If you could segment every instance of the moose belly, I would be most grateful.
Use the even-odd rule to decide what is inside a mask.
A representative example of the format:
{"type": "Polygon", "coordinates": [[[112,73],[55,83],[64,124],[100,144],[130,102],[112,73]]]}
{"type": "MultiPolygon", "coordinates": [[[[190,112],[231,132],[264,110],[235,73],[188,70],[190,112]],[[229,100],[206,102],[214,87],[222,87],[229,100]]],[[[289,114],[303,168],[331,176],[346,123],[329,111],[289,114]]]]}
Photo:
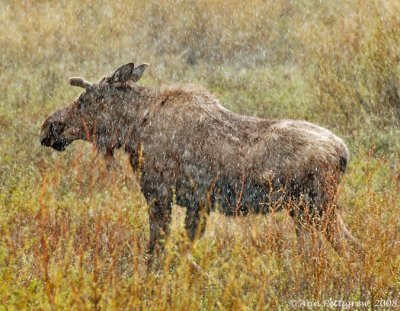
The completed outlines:
{"type": "Polygon", "coordinates": [[[194,181],[184,180],[179,181],[176,186],[176,200],[179,205],[191,208],[197,205],[204,205],[220,212],[228,216],[244,216],[250,213],[257,213],[265,214],[273,211],[277,211],[281,210],[286,200],[283,189],[272,186],[274,185],[263,184],[242,176],[235,178],[225,176],[223,177],[217,177],[205,184],[194,183],[194,181]]]}

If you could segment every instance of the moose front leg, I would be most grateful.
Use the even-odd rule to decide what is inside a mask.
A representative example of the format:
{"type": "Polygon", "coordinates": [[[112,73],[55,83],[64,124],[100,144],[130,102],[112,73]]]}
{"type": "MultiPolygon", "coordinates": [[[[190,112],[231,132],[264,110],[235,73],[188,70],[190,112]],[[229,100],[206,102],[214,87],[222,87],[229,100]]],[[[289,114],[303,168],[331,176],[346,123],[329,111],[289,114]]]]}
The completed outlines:
{"type": "Polygon", "coordinates": [[[150,202],[149,211],[150,238],[148,248],[148,261],[149,267],[152,263],[155,255],[159,255],[164,250],[164,246],[165,240],[169,234],[169,227],[171,220],[171,201],[167,198],[162,199],[157,199],[150,202]]]}
{"type": "Polygon", "coordinates": [[[185,228],[189,239],[192,241],[196,238],[200,238],[204,234],[206,227],[207,219],[209,212],[206,204],[196,204],[188,207],[187,208],[185,219],[185,228]]]}

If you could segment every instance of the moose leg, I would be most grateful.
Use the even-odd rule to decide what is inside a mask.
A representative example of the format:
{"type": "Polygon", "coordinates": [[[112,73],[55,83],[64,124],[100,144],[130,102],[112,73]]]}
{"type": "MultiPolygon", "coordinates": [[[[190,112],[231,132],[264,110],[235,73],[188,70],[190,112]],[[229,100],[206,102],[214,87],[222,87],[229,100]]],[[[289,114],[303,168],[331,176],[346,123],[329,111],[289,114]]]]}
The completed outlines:
{"type": "MultiPolygon", "coordinates": [[[[209,212],[208,205],[195,202],[195,204],[190,204],[187,208],[185,219],[185,228],[189,239],[192,243],[196,238],[201,238],[205,231],[206,227],[207,219],[209,212]]],[[[191,254],[191,243],[186,250],[186,257],[189,262],[190,266],[197,272],[204,273],[202,269],[194,260],[191,254]]]]}
{"type": "Polygon", "coordinates": [[[322,234],[317,228],[315,220],[315,216],[308,202],[302,202],[296,203],[292,202],[293,206],[289,213],[295,225],[297,240],[297,247],[298,253],[310,258],[319,257],[322,246],[322,234]]]}
{"type": "Polygon", "coordinates": [[[296,232],[298,240],[299,251],[311,254],[312,246],[317,245],[319,250],[322,244],[322,235],[331,244],[333,248],[339,255],[348,257],[348,251],[349,249],[363,252],[363,246],[350,234],[339,215],[335,205],[334,205],[329,208],[323,210],[325,211],[320,215],[312,217],[305,217],[297,213],[292,217],[296,225],[296,232]]]}
{"type": "Polygon", "coordinates": [[[169,234],[169,227],[171,220],[171,201],[166,196],[166,198],[154,200],[150,203],[149,210],[150,237],[148,248],[148,262],[149,266],[151,265],[153,260],[154,254],[159,254],[163,251],[164,247],[164,240],[169,234]]]}
{"type": "Polygon", "coordinates": [[[188,207],[187,208],[185,219],[185,228],[189,239],[192,241],[196,238],[200,238],[204,234],[206,227],[208,212],[205,204],[199,203],[201,204],[197,203],[193,205],[188,207]]]}
{"type": "Polygon", "coordinates": [[[309,223],[297,218],[293,218],[296,227],[297,245],[297,249],[299,254],[303,254],[307,257],[317,257],[320,253],[322,245],[322,238],[321,233],[317,230],[309,223]]]}
{"type": "Polygon", "coordinates": [[[337,211],[330,214],[325,226],[323,232],[326,238],[338,254],[343,256],[344,255],[348,256],[348,249],[358,251],[362,253],[363,249],[362,245],[353,237],[346,227],[343,221],[337,211]]]}

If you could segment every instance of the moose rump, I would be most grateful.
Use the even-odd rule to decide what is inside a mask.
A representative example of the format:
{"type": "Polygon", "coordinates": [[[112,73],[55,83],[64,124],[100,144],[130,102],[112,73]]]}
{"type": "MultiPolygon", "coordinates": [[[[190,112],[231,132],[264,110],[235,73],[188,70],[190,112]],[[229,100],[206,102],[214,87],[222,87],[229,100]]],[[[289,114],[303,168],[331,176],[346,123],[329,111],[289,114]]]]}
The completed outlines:
{"type": "Polygon", "coordinates": [[[286,120],[271,120],[239,115],[223,108],[213,96],[203,89],[193,86],[176,86],[158,90],[136,84],[147,67],[147,63],[136,67],[132,62],[117,69],[113,75],[102,78],[99,82],[91,83],[79,78],[70,79],[71,85],[82,87],[84,91],[73,103],[49,116],[42,126],[41,143],[60,151],[65,150],[67,145],[77,139],[89,140],[109,159],[113,157],[115,149],[123,148],[129,155],[133,169],[139,173],[141,189],[149,205],[150,240],[149,253],[162,249],[161,241],[169,232],[173,196],[179,205],[186,207],[185,226],[190,239],[201,236],[205,229],[207,215],[211,209],[217,209],[227,215],[245,215],[249,213],[267,213],[273,210],[288,209],[296,225],[296,232],[300,238],[315,229],[324,234],[336,250],[341,252],[345,243],[354,241],[339,217],[336,206],[336,195],[340,177],[344,173],[349,157],[348,150],[342,140],[326,129],[304,121],[286,120]]]}

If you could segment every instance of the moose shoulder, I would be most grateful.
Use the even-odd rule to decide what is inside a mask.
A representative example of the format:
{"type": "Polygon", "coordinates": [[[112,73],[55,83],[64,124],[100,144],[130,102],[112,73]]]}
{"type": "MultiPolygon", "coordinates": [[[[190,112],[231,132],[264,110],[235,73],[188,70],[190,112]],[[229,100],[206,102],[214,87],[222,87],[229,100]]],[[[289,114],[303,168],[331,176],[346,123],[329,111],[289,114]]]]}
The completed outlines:
{"type": "Polygon", "coordinates": [[[222,107],[216,99],[205,90],[192,86],[178,86],[156,91],[136,84],[147,67],[147,63],[136,67],[132,62],[117,69],[114,74],[95,83],[88,82],[81,78],[70,78],[70,84],[84,88],[83,93],[70,105],[57,111],[48,117],[43,125],[40,140],[43,145],[62,151],[73,141],[79,139],[90,141],[106,156],[111,157],[115,149],[122,148],[129,154],[133,169],[141,172],[141,189],[149,204],[150,238],[149,253],[161,248],[160,240],[169,232],[173,192],[178,204],[187,208],[185,226],[190,240],[204,233],[206,214],[213,209],[217,209],[227,215],[244,215],[248,213],[267,213],[273,210],[287,209],[295,224],[298,237],[306,236],[309,230],[317,230],[323,233],[336,250],[341,252],[345,242],[355,242],[341,220],[336,208],[336,194],[340,177],[344,173],[349,157],[349,152],[342,140],[326,129],[304,121],[284,120],[269,120],[239,115],[222,107]]]}

